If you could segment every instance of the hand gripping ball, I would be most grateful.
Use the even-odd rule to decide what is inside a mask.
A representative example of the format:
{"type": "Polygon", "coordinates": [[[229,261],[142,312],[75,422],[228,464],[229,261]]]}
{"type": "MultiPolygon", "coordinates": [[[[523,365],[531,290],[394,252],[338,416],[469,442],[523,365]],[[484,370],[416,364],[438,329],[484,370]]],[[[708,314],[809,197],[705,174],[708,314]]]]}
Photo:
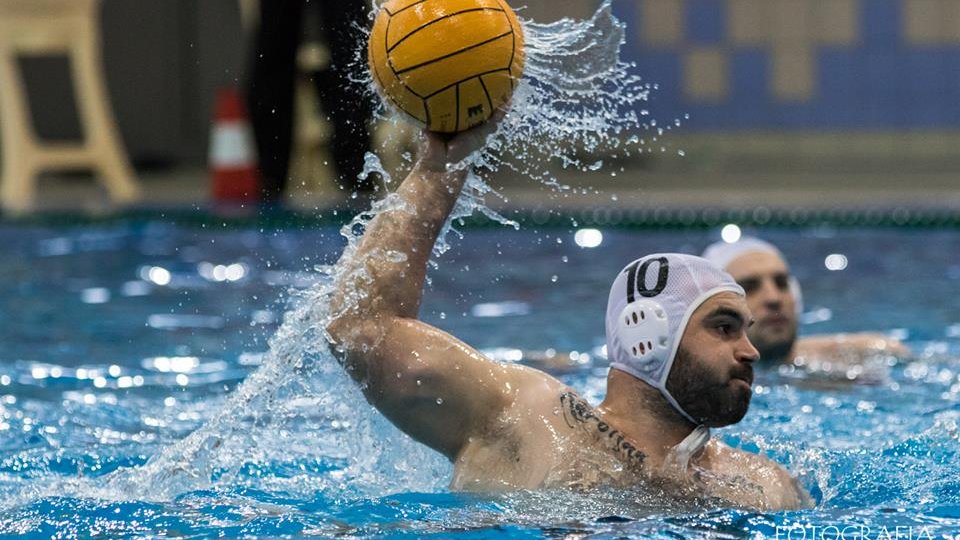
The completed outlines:
{"type": "Polygon", "coordinates": [[[522,74],[524,63],[524,38],[523,31],[512,9],[502,0],[388,0],[380,7],[371,32],[368,45],[368,59],[374,80],[382,95],[397,107],[432,131],[448,133],[463,131],[485,121],[509,99],[522,74]]]}

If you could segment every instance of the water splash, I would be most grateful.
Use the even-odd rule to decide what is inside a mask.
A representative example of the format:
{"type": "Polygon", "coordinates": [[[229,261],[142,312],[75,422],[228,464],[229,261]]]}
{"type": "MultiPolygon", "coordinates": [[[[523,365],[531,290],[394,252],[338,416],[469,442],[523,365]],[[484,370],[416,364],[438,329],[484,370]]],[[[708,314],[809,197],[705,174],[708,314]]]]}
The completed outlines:
{"type": "MultiPolygon", "coordinates": [[[[261,488],[310,493],[325,492],[360,495],[396,491],[434,491],[449,477],[450,466],[438,455],[409,439],[373,410],[330,352],[326,327],[333,317],[330,305],[334,283],[343,280],[369,222],[381,212],[406,210],[398,196],[391,195],[354,219],[341,230],[348,243],[338,265],[317,267],[317,285],[292,294],[292,302],[260,368],[235,390],[221,410],[191,435],[160,452],[140,468],[119,470],[94,486],[82,481],[55,488],[100,497],[136,497],[143,500],[166,500],[185,492],[248,482],[261,488]],[[342,467],[332,472],[316,465],[320,459],[342,461],[342,467]],[[261,474],[261,470],[293,469],[293,475],[261,474]]],[[[508,168],[560,191],[569,190],[552,176],[553,165],[595,170],[598,160],[593,156],[584,164],[579,156],[615,152],[627,155],[640,139],[632,137],[623,143],[622,136],[645,127],[640,118],[648,113],[637,106],[646,101],[652,87],[631,72],[631,65],[619,61],[619,50],[624,41],[624,25],[614,18],[609,0],[587,21],[562,20],[548,25],[523,21],[527,37],[527,73],[516,89],[511,110],[483,149],[455,166],[490,172],[508,168]]],[[[472,173],[433,251],[437,257],[449,249],[458,221],[477,212],[506,226],[520,227],[486,206],[486,196],[503,197],[478,175],[472,173]]],[[[363,176],[378,172],[389,186],[390,176],[376,154],[366,154],[363,176]]],[[[353,76],[371,94],[369,76],[353,76]]],[[[384,147],[397,146],[399,141],[388,139],[384,147]]],[[[398,254],[378,254],[391,260],[398,254]]],[[[406,155],[402,162],[409,166],[412,160],[406,155]]],[[[359,50],[357,64],[365,64],[359,50]]]]}
{"type": "Polygon", "coordinates": [[[386,187],[392,183],[392,176],[386,169],[377,155],[371,152],[367,152],[364,157],[364,168],[358,175],[358,180],[363,180],[375,173],[380,175],[386,187]]]}
{"type": "MultiPolygon", "coordinates": [[[[390,211],[407,211],[403,202],[395,193],[378,202],[342,227],[341,234],[349,241],[337,265],[317,267],[318,283],[305,291],[293,291],[293,304],[270,343],[270,349],[260,368],[238,387],[223,408],[198,430],[152,458],[144,467],[119,471],[106,482],[110,490],[148,500],[165,500],[184,492],[253,480],[260,489],[270,485],[288,491],[312,493],[327,491],[360,493],[405,490],[431,491],[440,487],[450,468],[443,458],[402,434],[365,402],[362,394],[331,353],[326,328],[335,315],[330,308],[335,283],[342,280],[352,267],[345,262],[353,259],[367,225],[378,214],[390,211]],[[257,471],[262,467],[276,468],[278,460],[300,471],[292,477],[262,478],[257,471]],[[344,461],[344,467],[335,471],[310,469],[320,458],[344,461]]],[[[373,254],[395,261],[401,253],[373,254]]]]}
{"type": "MultiPolygon", "coordinates": [[[[570,187],[560,183],[555,174],[557,167],[587,172],[599,170],[604,162],[597,157],[625,158],[646,151],[670,126],[660,128],[645,106],[656,85],[642,80],[631,63],[622,61],[620,51],[625,42],[625,24],[614,17],[611,0],[605,0],[590,18],[583,20],[562,19],[552,23],[543,24],[520,18],[525,34],[525,71],[513,95],[510,109],[489,149],[471,160],[477,168],[491,174],[506,169],[541,183],[556,191],[570,191],[570,187]],[[651,137],[637,136],[644,131],[654,131],[651,137]]],[[[410,119],[376,96],[375,87],[366,66],[365,49],[357,50],[352,70],[355,86],[379,105],[378,116],[388,122],[402,122],[410,119]]],[[[382,144],[384,153],[389,154],[404,143],[401,138],[388,137],[382,144]]],[[[496,191],[488,187],[480,190],[485,194],[496,191]]],[[[681,120],[675,119],[671,124],[679,126],[681,120]]],[[[476,207],[481,212],[484,204],[476,207]]]]}
{"type": "MultiPolygon", "coordinates": [[[[543,24],[520,18],[525,34],[525,72],[512,97],[510,110],[483,150],[469,157],[456,166],[485,174],[472,172],[434,251],[437,256],[449,249],[447,238],[450,233],[462,237],[455,227],[458,221],[477,212],[495,222],[517,229],[520,225],[490,208],[486,197],[495,197],[505,204],[506,198],[483,178],[506,169],[540,183],[557,192],[572,191],[555,177],[556,167],[594,172],[602,169],[604,161],[596,156],[626,157],[643,152],[646,145],[657,141],[657,135],[647,140],[636,133],[656,128],[663,135],[655,119],[643,120],[651,114],[644,106],[656,85],[644,82],[635,72],[634,65],[620,60],[620,51],[625,42],[625,24],[614,17],[611,0],[605,0],[591,17],[585,20],[562,19],[553,23],[543,24]]],[[[365,47],[357,50],[351,71],[357,90],[376,102],[380,119],[392,127],[381,145],[381,154],[393,155],[407,144],[404,139],[410,131],[396,128],[410,119],[377,96],[373,79],[367,67],[365,47]]],[[[369,153],[364,174],[382,171],[383,166],[369,153]]],[[[413,159],[407,152],[399,162],[411,168],[413,159]]],[[[375,16],[378,2],[373,2],[370,18],[375,16]]],[[[368,30],[355,29],[366,38],[368,30]]]]}
{"type": "Polygon", "coordinates": [[[625,25],[613,16],[611,1],[603,2],[591,18],[583,21],[564,19],[548,24],[523,21],[526,38],[527,59],[524,77],[515,93],[511,113],[507,116],[506,145],[514,150],[513,154],[502,159],[502,164],[519,173],[565,190],[551,174],[554,165],[583,170],[597,162],[596,157],[620,153],[625,157],[640,149],[639,139],[626,137],[651,126],[641,121],[650,112],[643,107],[655,85],[643,82],[630,64],[620,60],[620,50],[625,41],[625,25]]]}

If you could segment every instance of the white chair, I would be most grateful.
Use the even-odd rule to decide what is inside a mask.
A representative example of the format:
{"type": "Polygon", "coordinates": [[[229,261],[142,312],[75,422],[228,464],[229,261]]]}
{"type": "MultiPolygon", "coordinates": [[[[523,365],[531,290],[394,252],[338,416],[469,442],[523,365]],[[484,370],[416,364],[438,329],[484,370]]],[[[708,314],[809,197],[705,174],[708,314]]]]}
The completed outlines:
{"type": "Polygon", "coordinates": [[[0,204],[5,210],[16,213],[28,211],[35,206],[37,177],[40,172],[68,168],[90,168],[96,171],[114,202],[124,204],[139,200],[140,190],[122,144],[109,102],[103,74],[99,13],[100,0],[0,0],[0,127],[2,138],[3,169],[0,175],[0,204]],[[38,138],[32,126],[25,85],[17,65],[17,57],[24,55],[59,55],[66,54],[70,60],[77,104],[84,134],[80,143],[46,143],[38,138]]]}

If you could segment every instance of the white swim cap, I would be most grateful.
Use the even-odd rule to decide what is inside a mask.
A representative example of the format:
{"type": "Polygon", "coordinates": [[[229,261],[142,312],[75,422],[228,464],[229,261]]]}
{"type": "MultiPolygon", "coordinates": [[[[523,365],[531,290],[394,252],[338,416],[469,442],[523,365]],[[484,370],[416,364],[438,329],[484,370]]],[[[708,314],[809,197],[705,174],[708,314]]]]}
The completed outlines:
{"type": "MultiPolygon", "coordinates": [[[[780,250],[771,243],[752,237],[743,237],[736,242],[730,243],[723,241],[716,242],[707,247],[703,253],[702,257],[724,271],[733,261],[741,256],[751,253],[769,253],[778,257],[786,263],[786,259],[780,250]]],[[[803,313],[803,303],[802,292],[798,281],[791,273],[788,282],[790,290],[794,297],[795,305],[795,312],[798,317],[803,313]]]]}
{"type": "Polygon", "coordinates": [[[702,257],[721,269],[725,269],[736,259],[743,255],[750,253],[769,253],[775,255],[785,261],[785,258],[778,248],[771,243],[752,237],[742,237],[740,240],[730,243],[723,241],[716,242],[707,247],[703,253],[702,257]]]}
{"type": "Polygon", "coordinates": [[[702,258],[683,254],[667,253],[648,255],[633,262],[620,272],[611,287],[606,314],[606,330],[607,352],[611,367],[628,373],[655,387],[680,414],[695,424],[700,423],[683,410],[666,388],[666,382],[677,353],[684,331],[693,312],[708,299],[721,292],[732,292],[745,297],[744,290],[726,273],[702,258]]]}

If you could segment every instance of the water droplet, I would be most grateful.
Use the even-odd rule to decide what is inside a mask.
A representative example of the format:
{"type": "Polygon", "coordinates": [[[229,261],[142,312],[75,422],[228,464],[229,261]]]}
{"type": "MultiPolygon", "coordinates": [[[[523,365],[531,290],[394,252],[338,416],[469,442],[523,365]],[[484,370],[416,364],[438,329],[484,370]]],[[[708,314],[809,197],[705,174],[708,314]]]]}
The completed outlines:
{"type": "Polygon", "coordinates": [[[438,397],[436,400],[437,405],[442,405],[444,400],[443,399],[438,397]]]}
{"type": "Polygon", "coordinates": [[[386,252],[385,256],[388,261],[394,263],[401,263],[407,261],[407,254],[405,253],[393,250],[391,250],[386,252]]]}
{"type": "Polygon", "coordinates": [[[556,275],[552,275],[550,279],[551,282],[556,283],[558,280],[558,276],[556,275]]]}

